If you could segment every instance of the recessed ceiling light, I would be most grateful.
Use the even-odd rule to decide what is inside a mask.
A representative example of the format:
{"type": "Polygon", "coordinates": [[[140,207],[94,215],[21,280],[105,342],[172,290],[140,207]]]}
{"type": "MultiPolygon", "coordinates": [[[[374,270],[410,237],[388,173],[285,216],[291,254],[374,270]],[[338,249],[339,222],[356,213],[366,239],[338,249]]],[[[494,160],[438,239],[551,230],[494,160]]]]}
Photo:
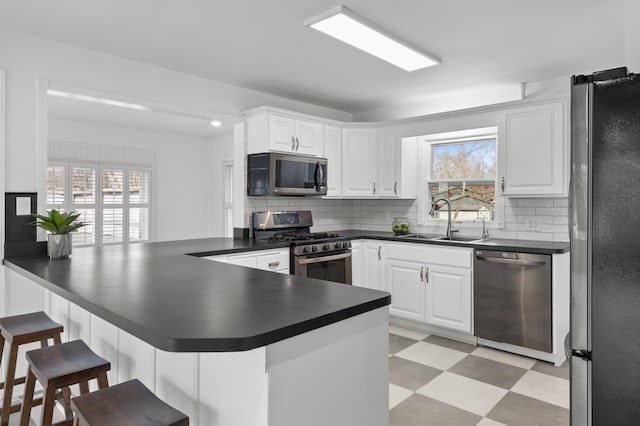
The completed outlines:
{"type": "Polygon", "coordinates": [[[74,93],[48,89],[47,94],[49,95],[68,98],[78,100],[91,102],[114,106],[127,108],[139,110],[149,110],[149,108],[145,106],[136,104],[101,98],[74,93]]]}
{"type": "Polygon", "coordinates": [[[339,5],[315,17],[304,21],[304,25],[308,26],[373,55],[407,71],[412,71],[441,63],[441,58],[431,54],[392,34],[357,14],[343,5],[339,5]]]}
{"type": "Polygon", "coordinates": [[[214,120],[209,123],[214,127],[220,127],[222,124],[223,123],[217,120],[214,120]]]}

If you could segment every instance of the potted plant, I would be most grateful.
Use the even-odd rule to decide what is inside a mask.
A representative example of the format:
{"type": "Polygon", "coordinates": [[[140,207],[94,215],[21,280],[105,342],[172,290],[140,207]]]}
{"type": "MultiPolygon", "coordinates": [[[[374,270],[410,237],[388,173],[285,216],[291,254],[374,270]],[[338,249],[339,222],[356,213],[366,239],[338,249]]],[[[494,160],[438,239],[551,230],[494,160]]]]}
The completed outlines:
{"type": "Polygon", "coordinates": [[[48,239],[48,255],[53,259],[68,258],[72,251],[72,237],[70,233],[75,230],[86,225],[86,223],[77,221],[80,215],[74,212],[66,213],[62,213],[54,209],[49,211],[47,216],[43,215],[32,215],[37,219],[32,224],[49,232],[48,239]]]}

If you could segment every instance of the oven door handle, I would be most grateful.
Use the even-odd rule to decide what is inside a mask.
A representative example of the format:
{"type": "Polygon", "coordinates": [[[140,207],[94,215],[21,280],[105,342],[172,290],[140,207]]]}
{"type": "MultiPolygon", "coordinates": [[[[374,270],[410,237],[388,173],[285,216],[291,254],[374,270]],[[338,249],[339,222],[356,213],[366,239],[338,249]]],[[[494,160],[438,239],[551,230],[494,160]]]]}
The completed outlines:
{"type": "Polygon", "coordinates": [[[337,260],[348,258],[352,256],[351,252],[347,252],[349,253],[344,253],[336,255],[326,256],[307,258],[301,258],[297,260],[297,263],[302,265],[306,264],[310,264],[319,263],[337,260]]]}

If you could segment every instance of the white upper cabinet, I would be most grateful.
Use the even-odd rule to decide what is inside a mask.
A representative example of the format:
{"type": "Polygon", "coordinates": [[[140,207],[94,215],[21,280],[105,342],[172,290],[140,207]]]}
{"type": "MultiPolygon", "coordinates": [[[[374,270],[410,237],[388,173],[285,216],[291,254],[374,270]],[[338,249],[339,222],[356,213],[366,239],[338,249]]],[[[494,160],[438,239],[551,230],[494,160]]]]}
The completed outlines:
{"type": "Polygon", "coordinates": [[[376,128],[343,128],[342,148],[342,193],[343,197],[394,198],[416,198],[417,192],[417,142],[415,138],[408,138],[401,140],[399,136],[400,132],[398,128],[390,127],[376,128]]]}
{"type": "Polygon", "coordinates": [[[296,143],[296,153],[311,155],[322,157],[323,155],[323,125],[315,122],[300,120],[295,120],[295,129],[294,136],[296,143]]]}
{"type": "Polygon", "coordinates": [[[323,124],[277,113],[261,112],[249,115],[247,122],[247,142],[249,154],[271,151],[318,156],[323,156],[323,124]]]}
{"type": "Polygon", "coordinates": [[[342,129],[334,126],[324,125],[324,154],[327,159],[327,196],[332,197],[338,197],[342,195],[342,129]]]}
{"type": "Polygon", "coordinates": [[[377,155],[376,131],[372,128],[345,128],[342,134],[342,195],[345,197],[353,196],[358,197],[371,197],[376,196],[376,161],[377,155]]]}
{"type": "Polygon", "coordinates": [[[568,189],[568,136],[567,107],[564,101],[551,102],[506,110],[502,115],[499,132],[499,166],[498,183],[501,193],[505,196],[566,196],[568,189]]]}
{"type": "Polygon", "coordinates": [[[400,163],[400,152],[401,154],[400,140],[393,128],[382,128],[377,131],[377,188],[376,195],[382,197],[399,197],[400,163]]]}

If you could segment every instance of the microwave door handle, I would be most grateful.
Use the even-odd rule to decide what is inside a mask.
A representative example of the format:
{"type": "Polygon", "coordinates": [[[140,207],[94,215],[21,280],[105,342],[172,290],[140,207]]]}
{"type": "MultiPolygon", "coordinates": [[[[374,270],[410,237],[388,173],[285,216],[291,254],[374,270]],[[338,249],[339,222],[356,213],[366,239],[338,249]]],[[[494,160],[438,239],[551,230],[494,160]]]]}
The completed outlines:
{"type": "Polygon", "coordinates": [[[318,191],[322,190],[321,189],[321,188],[325,182],[325,178],[323,169],[321,164],[319,162],[318,164],[318,168],[320,177],[319,180],[319,184],[318,191]]]}
{"type": "Polygon", "coordinates": [[[315,167],[314,174],[314,185],[316,192],[320,192],[320,185],[321,183],[318,178],[320,166],[320,163],[318,162],[315,167]]]}

